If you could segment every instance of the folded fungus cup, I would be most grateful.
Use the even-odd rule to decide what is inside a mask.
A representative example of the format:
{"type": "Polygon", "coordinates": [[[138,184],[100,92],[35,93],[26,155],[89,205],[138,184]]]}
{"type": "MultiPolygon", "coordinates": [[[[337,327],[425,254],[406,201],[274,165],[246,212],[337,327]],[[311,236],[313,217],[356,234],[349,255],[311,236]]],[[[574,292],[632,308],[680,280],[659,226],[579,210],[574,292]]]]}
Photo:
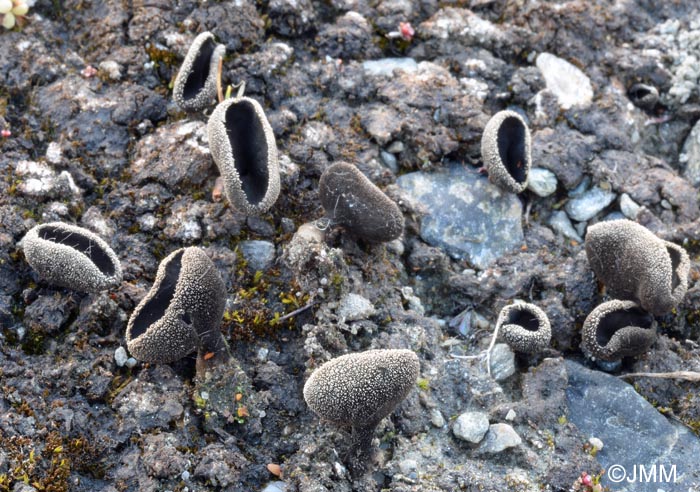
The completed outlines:
{"type": "Polygon", "coordinates": [[[96,234],[84,228],[60,222],[52,222],[36,226],[27,233],[20,243],[27,261],[40,276],[52,284],[84,292],[99,292],[120,285],[122,278],[121,266],[118,258],[110,246],[96,234]]]}
{"type": "Polygon", "coordinates": [[[690,262],[688,255],[682,247],[659,238],[646,228],[630,220],[623,219],[601,222],[588,227],[585,242],[585,249],[589,263],[596,275],[605,285],[611,297],[619,299],[635,301],[645,310],[655,315],[662,315],[669,312],[680,303],[687,291],[690,262]]]}
{"type": "Polygon", "coordinates": [[[657,324],[653,316],[631,301],[612,300],[599,305],[587,317],[582,328],[582,349],[590,356],[603,361],[614,361],[626,357],[638,356],[646,352],[653,344],[656,339],[656,328],[657,324]]]}
{"type": "Polygon", "coordinates": [[[226,295],[225,285],[214,264],[204,251],[196,247],[177,249],[165,258],[159,266],[153,286],[131,315],[127,326],[126,337],[128,350],[136,358],[144,362],[159,363],[171,363],[197,350],[198,354],[198,373],[200,366],[208,366],[226,361],[231,357],[220,330],[220,325],[225,307],[226,295]]]}
{"type": "Polygon", "coordinates": [[[211,105],[216,98],[218,70],[219,64],[225,54],[225,46],[221,44],[216,44],[213,34],[209,32],[203,32],[196,37],[190,47],[176,78],[173,87],[173,98],[179,107],[187,111],[195,111],[203,109],[211,105]]]}

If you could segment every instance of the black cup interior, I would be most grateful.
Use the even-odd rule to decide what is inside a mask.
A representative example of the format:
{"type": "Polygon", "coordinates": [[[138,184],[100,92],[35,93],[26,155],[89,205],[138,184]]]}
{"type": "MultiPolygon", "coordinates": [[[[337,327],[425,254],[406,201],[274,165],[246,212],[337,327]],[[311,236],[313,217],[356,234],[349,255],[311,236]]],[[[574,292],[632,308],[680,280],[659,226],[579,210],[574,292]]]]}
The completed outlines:
{"type": "Polygon", "coordinates": [[[211,59],[216,46],[212,38],[207,38],[202,44],[195,58],[190,71],[186,77],[185,84],[183,90],[183,96],[185,100],[193,99],[202,90],[209,75],[210,69],[211,59]]]}
{"type": "Polygon", "coordinates": [[[261,202],[266,194],[268,186],[268,147],[263,124],[252,103],[246,100],[241,100],[230,105],[226,112],[225,123],[228,137],[233,154],[236,170],[241,181],[243,190],[249,203],[255,205],[261,202]]]}
{"type": "Polygon", "coordinates": [[[671,247],[666,247],[671,260],[672,266],[672,285],[671,287],[673,291],[682,282],[678,273],[678,269],[681,263],[681,256],[680,252],[676,249],[671,247]]]}
{"type": "Polygon", "coordinates": [[[134,339],[145,333],[150,326],[162,317],[169,306],[174,296],[177,283],[181,269],[182,256],[185,251],[180,251],[167,263],[165,275],[159,286],[155,296],[152,297],[142,308],[134,321],[130,338],[134,339]]]}
{"type": "Polygon", "coordinates": [[[110,259],[107,253],[95,242],[82,234],[53,226],[41,226],[38,231],[38,235],[41,239],[68,246],[78,251],[88,257],[97,267],[101,272],[107,276],[111,276],[115,274],[115,265],[110,259]]]}
{"type": "Polygon", "coordinates": [[[518,325],[529,331],[536,332],[539,328],[539,323],[537,317],[529,310],[525,307],[514,307],[509,312],[506,324],[513,324],[518,325]]]}
{"type": "Polygon", "coordinates": [[[523,183],[527,178],[526,165],[527,159],[525,141],[525,135],[526,129],[522,122],[517,118],[512,116],[506,118],[501,124],[498,130],[497,139],[499,155],[505,167],[516,182],[523,183]]]}
{"type": "Polygon", "coordinates": [[[598,325],[596,333],[597,343],[601,346],[607,345],[614,334],[619,330],[625,327],[637,327],[647,329],[651,329],[653,322],[653,316],[640,308],[636,307],[628,309],[620,309],[610,312],[603,316],[598,325]]]}

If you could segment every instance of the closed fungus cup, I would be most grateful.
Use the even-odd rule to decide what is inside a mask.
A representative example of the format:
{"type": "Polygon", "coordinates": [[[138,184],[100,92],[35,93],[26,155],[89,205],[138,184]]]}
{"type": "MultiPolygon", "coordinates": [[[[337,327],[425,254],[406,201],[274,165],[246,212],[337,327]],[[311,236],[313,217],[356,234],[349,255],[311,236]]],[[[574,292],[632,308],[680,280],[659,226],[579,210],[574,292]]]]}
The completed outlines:
{"type": "Polygon", "coordinates": [[[650,110],[655,107],[659,99],[659,95],[658,91],[654,86],[638,83],[632,86],[628,91],[628,96],[634,105],[643,109],[650,110]]]}
{"type": "Polygon", "coordinates": [[[531,138],[529,129],[525,121],[517,112],[505,110],[497,113],[489,120],[482,135],[481,144],[482,159],[488,171],[489,177],[493,182],[502,188],[516,194],[525,190],[531,165],[531,138]]]}
{"type": "Polygon", "coordinates": [[[196,111],[208,107],[216,97],[218,66],[225,53],[225,45],[215,43],[213,34],[209,32],[203,32],[195,38],[185,58],[176,78],[173,88],[173,97],[178,106],[187,111],[196,111]]]}
{"type": "Polygon", "coordinates": [[[88,230],[74,225],[58,222],[52,222],[34,227],[25,236],[20,243],[27,261],[40,276],[52,284],[84,292],[98,292],[120,285],[122,278],[122,273],[120,263],[112,248],[100,237],[88,230]]]}
{"type": "Polygon", "coordinates": [[[498,318],[496,328],[507,343],[515,351],[525,353],[534,353],[541,352],[549,346],[551,339],[551,328],[549,320],[545,312],[534,304],[521,302],[517,302],[505,306],[501,311],[498,318]]]}
{"type": "Polygon", "coordinates": [[[234,97],[218,104],[208,121],[209,144],[212,155],[224,180],[225,193],[230,203],[237,209],[249,215],[261,215],[271,208],[277,199],[280,191],[280,180],[277,148],[272,129],[259,103],[251,98],[243,97],[234,97]]]}
{"type": "Polygon", "coordinates": [[[196,247],[177,249],[164,259],[159,266],[154,284],[151,289],[135,309],[127,325],[126,336],[128,350],[134,357],[145,362],[158,363],[171,363],[198,349],[198,370],[228,360],[231,355],[219,329],[225,306],[226,292],[224,283],[214,264],[204,251],[196,247]]]}
{"type": "Polygon", "coordinates": [[[305,400],[311,409],[321,418],[352,429],[352,442],[348,455],[348,463],[353,473],[360,473],[365,470],[366,462],[370,455],[371,442],[375,428],[381,420],[392,412],[411,390],[418,376],[420,367],[418,357],[412,350],[373,350],[340,356],[324,364],[313,372],[305,384],[303,392],[305,400]]]}
{"type": "Polygon", "coordinates": [[[333,165],[326,169],[320,178],[319,187],[319,194],[322,205],[331,223],[343,226],[356,236],[370,242],[386,242],[397,238],[402,234],[404,226],[404,219],[399,207],[364,175],[361,171],[351,164],[341,162],[333,165]]]}
{"type": "Polygon", "coordinates": [[[605,285],[610,295],[615,298],[635,301],[644,309],[655,315],[662,315],[669,312],[681,302],[687,290],[690,263],[688,255],[682,247],[659,238],[646,228],[632,221],[625,219],[601,222],[587,228],[585,247],[589,263],[596,275],[605,285]]]}
{"type": "Polygon", "coordinates": [[[599,305],[589,314],[584,323],[582,333],[582,346],[585,352],[594,358],[605,361],[614,361],[625,357],[642,355],[653,345],[656,338],[656,322],[653,316],[631,301],[612,300],[599,305]]]}

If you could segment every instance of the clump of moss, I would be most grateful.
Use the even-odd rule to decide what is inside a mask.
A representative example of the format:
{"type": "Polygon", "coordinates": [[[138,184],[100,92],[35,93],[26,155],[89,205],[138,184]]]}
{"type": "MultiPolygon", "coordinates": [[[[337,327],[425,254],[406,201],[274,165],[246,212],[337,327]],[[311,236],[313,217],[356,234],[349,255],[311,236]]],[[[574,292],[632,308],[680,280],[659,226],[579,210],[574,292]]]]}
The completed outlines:
{"type": "Polygon", "coordinates": [[[235,299],[233,308],[225,311],[223,316],[222,331],[228,334],[228,338],[232,341],[240,341],[249,342],[263,338],[275,337],[281,329],[295,327],[295,317],[285,317],[290,313],[306,305],[310,299],[310,295],[304,292],[295,280],[284,278],[279,270],[273,268],[266,271],[250,272],[247,262],[239,250],[236,250],[238,256],[235,273],[235,285],[239,286],[235,299]]]}
{"type": "Polygon", "coordinates": [[[101,466],[101,460],[102,450],[94,443],[88,439],[82,438],[67,439],[56,431],[50,431],[43,442],[38,444],[26,436],[17,436],[5,437],[0,431],[0,446],[6,453],[9,464],[8,473],[0,474],[0,492],[8,492],[14,489],[15,484],[24,483],[44,492],[67,492],[71,489],[68,480],[72,469],[89,474],[97,478],[104,476],[104,470],[101,466]]]}

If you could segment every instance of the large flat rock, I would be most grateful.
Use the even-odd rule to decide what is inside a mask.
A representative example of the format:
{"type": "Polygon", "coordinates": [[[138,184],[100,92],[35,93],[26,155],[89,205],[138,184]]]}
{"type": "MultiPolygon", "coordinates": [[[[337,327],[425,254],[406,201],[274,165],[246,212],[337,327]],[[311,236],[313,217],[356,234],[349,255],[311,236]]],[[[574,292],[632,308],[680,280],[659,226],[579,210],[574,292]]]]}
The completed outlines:
{"type": "Polygon", "coordinates": [[[401,176],[398,180],[399,186],[407,192],[412,199],[420,203],[428,213],[421,220],[420,236],[429,244],[442,248],[455,259],[466,260],[475,267],[484,269],[502,256],[511,252],[522,244],[523,233],[521,224],[522,204],[517,196],[502,190],[474,170],[455,165],[435,172],[415,172],[401,176]]]}
{"type": "Polygon", "coordinates": [[[605,447],[595,456],[606,471],[602,483],[617,492],[691,491],[700,483],[700,467],[698,459],[700,455],[700,440],[686,428],[670,422],[628,384],[617,378],[602,372],[590,370],[572,361],[566,361],[569,383],[567,394],[569,413],[568,418],[588,437],[597,437],[603,441],[605,447]],[[671,483],[666,479],[672,477],[674,465],[676,483],[671,483]],[[656,482],[649,480],[651,472],[655,472],[656,482]]]}

